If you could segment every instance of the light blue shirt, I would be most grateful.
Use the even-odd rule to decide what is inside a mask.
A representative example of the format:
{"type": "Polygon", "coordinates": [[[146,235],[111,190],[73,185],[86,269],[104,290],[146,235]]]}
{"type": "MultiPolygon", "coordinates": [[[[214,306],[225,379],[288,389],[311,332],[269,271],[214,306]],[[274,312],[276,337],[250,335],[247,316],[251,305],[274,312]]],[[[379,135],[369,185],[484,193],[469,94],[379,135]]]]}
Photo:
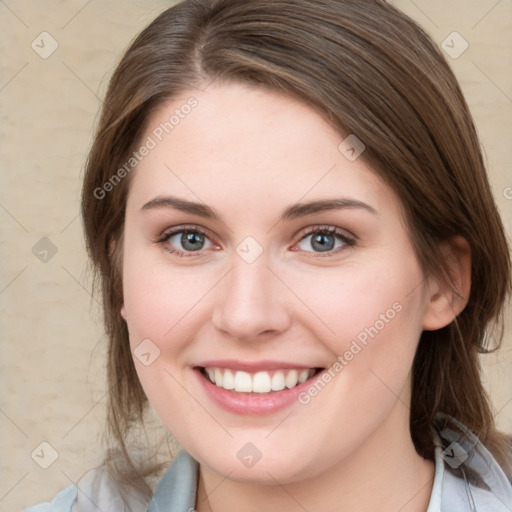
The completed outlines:
{"type": "MultiPolygon", "coordinates": [[[[431,496],[427,512],[512,512],[512,486],[502,470],[490,453],[478,440],[475,436],[465,429],[466,435],[464,439],[457,433],[449,429],[434,433],[435,451],[435,474],[431,496]]],[[[67,487],[58,494],[51,503],[41,503],[32,507],[25,508],[22,512],[119,512],[123,510],[133,512],[194,512],[196,497],[199,463],[182,449],[158,484],[150,504],[134,496],[129,497],[126,505],[105,471],[100,469],[91,470],[74,485],[67,487]]]]}

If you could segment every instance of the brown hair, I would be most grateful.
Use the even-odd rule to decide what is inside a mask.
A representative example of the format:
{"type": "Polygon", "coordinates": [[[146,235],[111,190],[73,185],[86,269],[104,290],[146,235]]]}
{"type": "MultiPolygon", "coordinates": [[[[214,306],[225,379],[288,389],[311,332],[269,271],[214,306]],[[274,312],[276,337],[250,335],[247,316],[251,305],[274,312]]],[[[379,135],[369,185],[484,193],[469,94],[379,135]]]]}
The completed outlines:
{"type": "Polygon", "coordinates": [[[510,477],[512,470],[505,436],[496,430],[491,406],[480,377],[479,354],[499,346],[503,333],[503,312],[511,287],[510,258],[504,231],[490,189],[474,124],[456,78],[436,45],[417,24],[384,0],[187,0],[163,12],[131,44],[111,78],[96,136],[88,159],[83,189],[82,208],[87,246],[102,289],[106,329],[109,337],[108,376],[109,393],[108,425],[123,454],[126,481],[136,487],[146,473],[130,459],[125,442],[133,426],[143,424],[147,399],[137,377],[130,351],[126,325],[119,313],[123,302],[121,273],[123,224],[130,176],[118,181],[101,199],[98,193],[136,149],[152,111],[168,99],[214,80],[238,81],[277,90],[301,99],[320,110],[340,133],[354,133],[366,146],[363,157],[398,195],[403,206],[411,240],[425,275],[434,274],[449,282],[449,275],[439,245],[459,234],[467,240],[472,250],[471,294],[465,309],[451,325],[437,331],[423,331],[414,362],[410,426],[416,450],[424,457],[433,459],[431,428],[439,411],[460,420],[488,447],[510,477]]]}

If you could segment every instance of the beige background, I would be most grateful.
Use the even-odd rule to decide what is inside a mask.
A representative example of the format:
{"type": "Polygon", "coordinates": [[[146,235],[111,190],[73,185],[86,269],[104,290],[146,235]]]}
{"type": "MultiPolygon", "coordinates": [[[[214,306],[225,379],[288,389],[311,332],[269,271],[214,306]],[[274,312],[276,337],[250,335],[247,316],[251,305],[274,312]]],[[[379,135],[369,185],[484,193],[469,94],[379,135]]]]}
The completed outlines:
{"type": "MultiPolygon", "coordinates": [[[[0,184],[1,258],[0,279],[1,351],[0,440],[1,444],[0,511],[13,511],[41,500],[48,500],[99,461],[105,399],[103,363],[104,359],[104,339],[98,302],[91,297],[78,205],[83,165],[107,81],[123,49],[142,27],[174,1],[52,1],[0,0],[0,104],[1,110],[0,155],[1,161],[0,184]],[[42,469],[33,459],[47,463],[51,454],[49,447],[36,448],[45,440],[58,452],[58,459],[47,469],[42,469]],[[32,42],[40,53],[51,48],[49,36],[38,36],[45,30],[59,43],[56,51],[44,60],[31,46],[32,42]],[[37,242],[41,258],[48,249],[47,262],[41,261],[32,250],[37,242]],[[39,241],[46,236],[53,246],[39,241]]],[[[512,148],[510,141],[512,122],[512,4],[511,0],[427,1],[395,0],[395,4],[421,23],[439,44],[454,31],[458,31],[470,46],[458,59],[448,58],[460,80],[476,121],[486,151],[494,193],[510,235],[512,231],[512,148]]],[[[485,357],[485,379],[497,410],[498,425],[512,433],[512,327],[509,316],[506,337],[502,352],[485,357]]]]}

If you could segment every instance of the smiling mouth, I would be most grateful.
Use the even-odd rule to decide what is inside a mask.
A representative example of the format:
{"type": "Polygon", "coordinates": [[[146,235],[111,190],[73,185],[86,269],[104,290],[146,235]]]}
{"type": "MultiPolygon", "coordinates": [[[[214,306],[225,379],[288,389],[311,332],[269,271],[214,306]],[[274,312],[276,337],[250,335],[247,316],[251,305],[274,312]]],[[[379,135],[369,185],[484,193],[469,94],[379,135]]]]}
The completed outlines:
{"type": "Polygon", "coordinates": [[[294,388],[312,378],[324,369],[322,368],[296,369],[280,369],[268,371],[260,371],[253,373],[242,371],[237,371],[225,368],[211,367],[197,367],[203,376],[210,382],[216,386],[225,390],[234,391],[238,393],[249,393],[266,394],[294,388]]]}

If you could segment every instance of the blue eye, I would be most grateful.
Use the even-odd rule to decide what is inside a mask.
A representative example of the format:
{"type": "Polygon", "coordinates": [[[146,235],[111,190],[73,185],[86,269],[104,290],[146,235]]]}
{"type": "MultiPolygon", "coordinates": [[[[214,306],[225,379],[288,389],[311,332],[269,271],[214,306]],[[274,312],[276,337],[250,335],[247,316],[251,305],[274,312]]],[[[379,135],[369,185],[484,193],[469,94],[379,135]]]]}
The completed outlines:
{"type": "Polygon", "coordinates": [[[181,228],[181,229],[170,232],[164,235],[164,237],[159,241],[164,244],[169,252],[185,256],[191,253],[209,249],[212,245],[212,243],[206,235],[206,234],[195,228],[193,229],[185,229],[181,228]]]}
{"type": "Polygon", "coordinates": [[[332,252],[336,252],[345,246],[350,246],[354,245],[355,241],[336,228],[332,227],[325,227],[323,228],[317,228],[311,231],[301,239],[298,245],[300,249],[306,252],[316,252],[321,253],[332,252]]]}
{"type": "MultiPolygon", "coordinates": [[[[355,240],[339,229],[331,226],[316,226],[309,229],[295,246],[299,249],[292,249],[315,254],[328,256],[336,254],[344,248],[356,245],[355,240]]],[[[208,236],[200,229],[196,227],[184,227],[182,226],[162,235],[158,242],[164,246],[165,250],[179,257],[190,257],[203,255],[203,252],[210,249],[215,246],[208,236]]]]}

